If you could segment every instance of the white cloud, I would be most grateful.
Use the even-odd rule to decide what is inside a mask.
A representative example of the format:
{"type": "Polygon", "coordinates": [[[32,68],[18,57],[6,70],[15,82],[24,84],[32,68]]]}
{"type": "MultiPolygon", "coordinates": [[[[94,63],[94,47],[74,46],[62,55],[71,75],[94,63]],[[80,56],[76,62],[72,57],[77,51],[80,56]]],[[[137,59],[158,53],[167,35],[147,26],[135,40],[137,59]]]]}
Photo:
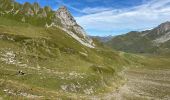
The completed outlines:
{"type": "MultiPolygon", "coordinates": [[[[102,11],[102,9],[109,9],[107,8],[101,8],[101,11],[103,12],[99,12],[95,14],[90,14],[78,17],[76,17],[77,22],[81,25],[87,30],[95,30],[99,32],[99,31],[106,32],[124,30],[137,30],[150,28],[154,27],[163,22],[166,21],[170,20],[170,0],[153,0],[151,1],[146,3],[139,6],[128,9],[118,9],[102,11]]],[[[88,8],[84,11],[88,11],[95,12],[96,8],[92,9],[88,8]]]]}
{"type": "Polygon", "coordinates": [[[86,7],[88,8],[83,9],[82,12],[87,14],[100,13],[98,12],[108,11],[112,9],[110,8],[98,7],[94,8],[86,7]]]}

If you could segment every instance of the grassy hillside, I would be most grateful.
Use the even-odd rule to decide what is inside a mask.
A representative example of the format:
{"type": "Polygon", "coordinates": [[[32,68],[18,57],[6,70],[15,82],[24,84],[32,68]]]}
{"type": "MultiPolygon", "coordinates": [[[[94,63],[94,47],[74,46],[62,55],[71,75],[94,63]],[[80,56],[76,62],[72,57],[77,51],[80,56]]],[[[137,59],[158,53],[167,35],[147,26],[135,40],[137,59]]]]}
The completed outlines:
{"type": "Polygon", "coordinates": [[[114,49],[127,52],[134,53],[154,54],[158,55],[162,55],[166,56],[167,54],[169,57],[170,51],[170,47],[169,42],[170,42],[169,38],[170,26],[170,22],[166,21],[168,22],[163,23],[151,30],[148,30],[140,32],[133,31],[123,35],[113,37],[112,39],[105,43],[108,46],[114,49]]]}
{"type": "Polygon", "coordinates": [[[106,43],[108,46],[113,48],[114,49],[127,52],[136,53],[152,53],[156,52],[157,48],[158,48],[157,46],[153,46],[152,41],[146,37],[142,37],[141,34],[142,33],[136,32],[130,32],[130,33],[123,35],[118,36],[114,38],[106,43]]]}
{"type": "MultiPolygon", "coordinates": [[[[54,21],[57,26],[62,26],[60,20],[56,18],[53,19],[55,13],[48,7],[40,8],[37,3],[32,4],[26,3],[22,5],[12,0],[1,0],[0,3],[0,73],[0,99],[11,100],[54,100],[58,99],[67,100],[93,99],[102,97],[106,94],[109,94],[116,90],[126,82],[123,76],[123,71],[129,68],[151,68],[168,68],[170,63],[168,58],[144,56],[121,52],[115,51],[107,47],[100,42],[96,39],[93,40],[96,45],[95,49],[89,48],[83,45],[64,31],[59,28],[55,27],[45,28],[46,23],[50,24],[54,21]]],[[[142,38],[137,34],[132,32],[124,36],[117,36],[119,37],[110,41],[114,42],[107,44],[112,46],[114,44],[113,48],[126,51],[135,53],[140,52],[152,52],[160,48],[151,47],[151,41],[148,40],[148,38],[142,38]]],[[[161,46],[165,48],[170,45],[166,44],[161,46]]]]}
{"type": "Polygon", "coordinates": [[[122,70],[123,66],[129,66],[136,63],[135,58],[129,54],[125,54],[123,53],[110,50],[105,50],[100,47],[96,49],[91,49],[82,45],[62,30],[53,27],[47,28],[32,25],[28,23],[24,23],[9,19],[8,18],[0,17],[0,65],[1,69],[0,74],[0,94],[3,98],[8,99],[20,99],[24,98],[29,99],[33,99],[37,98],[41,99],[45,98],[47,99],[62,98],[83,98],[89,95],[96,95],[100,93],[109,91],[112,89],[114,89],[123,83],[123,78],[116,74],[121,70],[122,70]]]}

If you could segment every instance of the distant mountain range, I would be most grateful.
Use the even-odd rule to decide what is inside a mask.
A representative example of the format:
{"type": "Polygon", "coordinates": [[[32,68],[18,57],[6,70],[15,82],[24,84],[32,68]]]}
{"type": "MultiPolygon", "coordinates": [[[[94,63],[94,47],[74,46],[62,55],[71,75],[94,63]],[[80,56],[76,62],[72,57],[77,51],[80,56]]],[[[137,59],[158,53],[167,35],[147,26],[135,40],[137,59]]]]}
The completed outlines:
{"type": "Polygon", "coordinates": [[[165,22],[153,29],[140,32],[134,31],[130,32],[126,34],[113,37],[113,38],[105,43],[108,46],[114,49],[127,52],[136,53],[150,53],[155,54],[153,53],[160,54],[169,53],[170,49],[170,22],[165,22]]]}
{"type": "Polygon", "coordinates": [[[114,37],[110,35],[111,36],[89,36],[94,39],[98,39],[100,41],[105,43],[106,42],[112,39],[114,37]]]}

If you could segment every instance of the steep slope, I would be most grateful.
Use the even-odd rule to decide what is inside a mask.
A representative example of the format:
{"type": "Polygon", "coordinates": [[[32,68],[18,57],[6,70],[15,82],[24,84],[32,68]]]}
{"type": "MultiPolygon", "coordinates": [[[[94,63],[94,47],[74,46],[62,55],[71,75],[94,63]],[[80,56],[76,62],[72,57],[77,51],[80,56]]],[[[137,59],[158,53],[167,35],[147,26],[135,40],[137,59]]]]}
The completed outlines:
{"type": "Polygon", "coordinates": [[[159,53],[164,53],[164,51],[170,51],[170,46],[168,44],[170,40],[170,22],[166,22],[164,23],[163,23],[157,27],[151,30],[148,30],[140,32],[130,32],[124,35],[117,36],[115,37],[111,40],[106,43],[109,46],[117,50],[120,50],[128,52],[137,53],[156,53],[161,54],[159,53]]]}
{"type": "Polygon", "coordinates": [[[93,48],[95,47],[92,40],[86,34],[83,28],[77,24],[73,17],[69,12],[66,7],[61,7],[56,11],[52,11],[52,9],[50,7],[46,6],[43,8],[40,7],[38,3],[35,3],[31,4],[27,2],[23,4],[23,5],[13,1],[14,0],[1,0],[0,3],[1,3],[0,8],[0,14],[1,16],[5,16],[11,19],[13,19],[24,22],[29,23],[36,26],[45,26],[49,28],[50,27],[57,27],[63,30],[78,41],[83,45],[87,46],[88,47],[93,48]]]}
{"type": "MultiPolygon", "coordinates": [[[[61,23],[62,19],[64,21],[68,18],[61,19],[56,16],[56,12],[51,10],[47,7],[41,9],[35,2],[33,6],[27,3],[23,5],[14,2],[16,8],[11,7],[11,0],[4,0],[0,3],[1,5],[0,14],[0,70],[0,96],[3,99],[10,99],[14,100],[27,99],[48,99],[52,100],[57,98],[58,99],[69,99],[86,98],[92,95],[96,95],[113,90],[120,86],[123,82],[123,79],[118,74],[119,71],[123,69],[123,66],[129,66],[132,64],[137,64],[137,56],[133,56],[125,53],[102,49],[102,47],[93,48],[93,49],[86,45],[82,45],[82,43],[76,39],[67,32],[68,30],[70,33],[70,27],[75,28],[81,28],[77,25],[75,26],[66,25],[69,23],[61,23]],[[22,13],[23,8],[27,11],[22,13]]],[[[87,41],[91,40],[85,35],[80,33],[79,34],[75,32],[75,35],[80,38],[84,38],[80,41],[87,41]]],[[[60,8],[59,11],[60,11],[66,8],[60,8]]]]}
{"type": "Polygon", "coordinates": [[[73,17],[67,9],[67,8],[63,6],[64,7],[60,7],[57,11],[56,13],[56,17],[58,17],[60,19],[62,26],[64,29],[66,31],[73,37],[81,43],[85,45],[86,46],[93,48],[94,48],[94,45],[92,39],[89,38],[83,28],[77,24],[77,23],[73,17]]]}
{"type": "Polygon", "coordinates": [[[159,43],[163,43],[168,41],[169,39],[170,41],[170,22],[167,22],[163,23],[157,27],[150,31],[144,34],[146,35],[143,36],[147,37],[155,42],[159,44],[159,43]]]}

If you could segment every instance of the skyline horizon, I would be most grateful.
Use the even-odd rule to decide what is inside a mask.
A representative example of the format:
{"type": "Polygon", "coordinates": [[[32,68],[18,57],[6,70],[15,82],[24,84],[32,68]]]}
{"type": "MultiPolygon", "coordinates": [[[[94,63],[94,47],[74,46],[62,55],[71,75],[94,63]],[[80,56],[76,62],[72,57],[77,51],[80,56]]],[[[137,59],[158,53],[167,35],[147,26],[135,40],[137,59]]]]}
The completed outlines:
{"type": "MultiPolygon", "coordinates": [[[[82,2],[88,2],[87,4],[83,4],[77,1],[73,2],[70,2],[66,0],[57,0],[59,1],[54,0],[50,1],[46,0],[15,0],[20,3],[31,2],[29,3],[37,2],[39,3],[41,7],[48,6],[50,6],[54,11],[58,9],[61,6],[66,6],[71,13],[74,17],[78,24],[84,28],[88,35],[95,36],[108,36],[110,35],[115,36],[128,33],[128,32],[133,31],[142,31],[154,28],[160,24],[170,20],[170,14],[167,13],[170,12],[170,7],[168,7],[170,4],[170,0],[163,0],[165,1],[157,0],[138,0],[134,3],[131,2],[134,0],[130,0],[128,4],[128,2],[122,3],[117,2],[117,7],[113,7],[108,4],[107,6],[104,4],[103,8],[100,3],[103,1],[95,0],[92,1],[86,0],[82,2]],[[93,5],[95,2],[99,2],[99,4],[93,5]],[[76,5],[81,5],[80,8],[77,8],[76,5]],[[74,5],[71,3],[75,3],[74,5]]],[[[108,0],[108,2],[114,2],[114,3],[118,0],[108,0]]]]}

